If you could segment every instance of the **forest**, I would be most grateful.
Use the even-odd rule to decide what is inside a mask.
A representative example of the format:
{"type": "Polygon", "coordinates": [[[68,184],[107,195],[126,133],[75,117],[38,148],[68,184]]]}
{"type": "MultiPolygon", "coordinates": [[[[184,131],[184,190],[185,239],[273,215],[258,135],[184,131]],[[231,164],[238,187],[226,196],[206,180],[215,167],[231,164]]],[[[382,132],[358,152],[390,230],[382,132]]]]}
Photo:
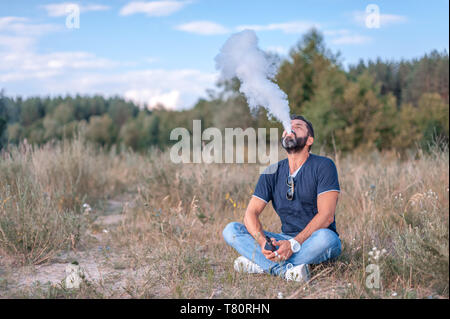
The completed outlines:
{"type": "MultiPolygon", "coordinates": [[[[432,144],[449,144],[449,52],[431,51],[418,58],[407,60],[361,60],[356,65],[344,66],[339,52],[333,52],[327,48],[323,36],[319,31],[312,29],[301,38],[285,59],[278,57],[278,71],[275,81],[288,96],[291,113],[301,114],[313,123],[315,134],[314,149],[322,148],[326,151],[338,149],[342,152],[365,152],[371,150],[396,150],[401,153],[410,148],[419,147],[426,149],[432,144]]],[[[86,138],[106,148],[116,144],[142,153],[155,147],[163,149],[173,143],[169,138],[172,128],[184,127],[192,131],[192,119],[202,119],[202,128],[216,127],[222,130],[226,127],[259,128],[279,127],[281,136],[282,128],[280,123],[268,117],[265,109],[250,110],[244,97],[239,92],[239,80],[228,83],[218,82],[215,89],[206,90],[207,97],[199,99],[192,108],[179,111],[169,110],[162,105],[152,109],[143,108],[118,96],[110,97],[97,96],[19,97],[8,97],[4,91],[0,91],[0,150],[10,144],[17,144],[24,140],[31,144],[42,145],[52,140],[71,139],[79,128],[85,130],[86,138]]]]}

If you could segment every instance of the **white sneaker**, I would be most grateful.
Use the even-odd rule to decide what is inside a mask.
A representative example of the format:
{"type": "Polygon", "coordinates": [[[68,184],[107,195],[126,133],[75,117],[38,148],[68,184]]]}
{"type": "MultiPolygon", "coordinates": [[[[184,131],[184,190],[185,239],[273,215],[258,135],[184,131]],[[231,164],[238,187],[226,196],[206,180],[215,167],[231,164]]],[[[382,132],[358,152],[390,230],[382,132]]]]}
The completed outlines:
{"type": "Polygon", "coordinates": [[[305,281],[304,282],[308,281],[310,276],[309,267],[307,264],[303,264],[293,267],[291,263],[291,268],[288,268],[285,274],[285,278],[287,281],[292,280],[299,282],[305,281]]]}
{"type": "Polygon", "coordinates": [[[242,272],[252,274],[260,274],[264,273],[263,269],[260,266],[243,256],[239,256],[234,262],[234,269],[238,272],[242,272]]]}

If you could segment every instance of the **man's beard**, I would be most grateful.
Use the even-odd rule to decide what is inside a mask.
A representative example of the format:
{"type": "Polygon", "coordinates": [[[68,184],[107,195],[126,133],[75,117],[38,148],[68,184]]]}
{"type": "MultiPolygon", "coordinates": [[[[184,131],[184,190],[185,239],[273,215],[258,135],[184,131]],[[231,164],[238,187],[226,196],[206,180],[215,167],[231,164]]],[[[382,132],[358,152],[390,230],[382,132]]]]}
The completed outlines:
{"type": "Polygon", "coordinates": [[[309,136],[301,137],[296,137],[295,133],[294,132],[295,138],[289,137],[282,138],[281,143],[282,141],[282,146],[287,152],[289,154],[300,152],[301,152],[306,145],[307,140],[309,136]]]}

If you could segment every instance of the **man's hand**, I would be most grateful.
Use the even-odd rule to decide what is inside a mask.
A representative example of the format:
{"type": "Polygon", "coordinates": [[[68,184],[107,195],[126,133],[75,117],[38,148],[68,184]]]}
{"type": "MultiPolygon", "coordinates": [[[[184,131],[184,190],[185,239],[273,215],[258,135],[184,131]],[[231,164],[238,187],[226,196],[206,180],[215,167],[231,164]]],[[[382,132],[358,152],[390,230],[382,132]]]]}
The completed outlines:
{"type": "Polygon", "coordinates": [[[279,249],[275,252],[273,252],[264,248],[265,244],[261,245],[262,252],[266,258],[274,262],[279,262],[284,261],[288,259],[292,256],[293,253],[291,249],[291,245],[289,241],[285,240],[276,241],[275,238],[271,238],[272,242],[273,245],[278,246],[279,246],[279,249]]]}

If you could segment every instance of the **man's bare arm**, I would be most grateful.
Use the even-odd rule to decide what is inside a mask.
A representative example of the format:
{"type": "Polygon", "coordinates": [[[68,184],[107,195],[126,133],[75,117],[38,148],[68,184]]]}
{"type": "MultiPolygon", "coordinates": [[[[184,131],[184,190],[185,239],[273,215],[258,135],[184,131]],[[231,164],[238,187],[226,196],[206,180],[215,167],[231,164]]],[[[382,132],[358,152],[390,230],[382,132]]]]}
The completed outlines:
{"type": "Polygon", "coordinates": [[[339,192],[335,191],[331,191],[318,195],[317,200],[318,213],[314,217],[308,224],[295,238],[301,245],[306,239],[310,237],[312,233],[321,228],[326,228],[333,222],[337,203],[338,199],[339,192]]]}
{"type": "Polygon", "coordinates": [[[259,220],[259,216],[267,204],[268,203],[257,197],[253,196],[251,198],[244,216],[244,225],[246,226],[247,230],[258,242],[260,246],[265,243],[265,239],[262,226],[259,220]]]}

